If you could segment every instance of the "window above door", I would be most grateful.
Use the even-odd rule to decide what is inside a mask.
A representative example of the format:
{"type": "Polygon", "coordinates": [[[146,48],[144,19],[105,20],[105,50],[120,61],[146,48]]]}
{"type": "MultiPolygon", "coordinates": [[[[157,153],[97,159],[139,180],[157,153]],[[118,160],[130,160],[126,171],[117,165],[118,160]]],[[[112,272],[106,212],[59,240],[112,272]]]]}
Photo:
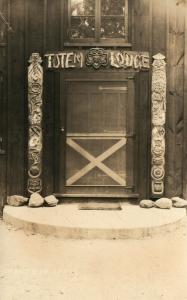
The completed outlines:
{"type": "Polygon", "coordinates": [[[98,45],[119,46],[117,45],[126,46],[130,46],[130,24],[131,16],[129,4],[130,0],[70,0],[65,2],[65,9],[64,11],[66,19],[64,29],[65,27],[65,45],[75,45],[80,46],[84,45],[86,46],[95,45],[100,44],[98,45]]]}

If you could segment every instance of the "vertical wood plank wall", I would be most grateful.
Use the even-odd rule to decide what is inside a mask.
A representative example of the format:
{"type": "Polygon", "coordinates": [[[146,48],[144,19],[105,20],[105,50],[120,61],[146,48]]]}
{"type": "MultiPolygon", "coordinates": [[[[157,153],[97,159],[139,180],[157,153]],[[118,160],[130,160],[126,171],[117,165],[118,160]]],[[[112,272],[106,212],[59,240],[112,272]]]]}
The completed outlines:
{"type": "Polygon", "coordinates": [[[183,139],[185,138],[183,134],[184,124],[183,114],[184,108],[184,103],[187,99],[184,99],[184,27],[184,14],[185,10],[184,3],[177,1],[168,1],[168,33],[167,31],[168,38],[166,54],[167,58],[168,89],[167,98],[167,137],[166,143],[167,147],[166,152],[167,171],[166,184],[166,191],[169,196],[175,195],[181,195],[183,190],[182,182],[183,160],[183,139]]]}
{"type": "MultiPolygon", "coordinates": [[[[146,132],[149,133],[150,130],[146,130],[150,127],[150,120],[146,117],[150,115],[150,100],[146,97],[151,94],[149,89],[150,83],[150,74],[141,72],[140,75],[139,90],[138,101],[142,102],[139,107],[138,116],[141,116],[142,120],[146,120],[146,122],[140,122],[141,126],[139,126],[139,154],[140,162],[141,160],[145,161],[145,156],[148,158],[146,163],[144,163],[144,166],[138,166],[139,170],[138,169],[139,176],[142,180],[138,180],[139,184],[138,190],[141,198],[148,196],[150,188],[149,186],[150,168],[150,136],[147,134],[146,138],[144,137],[146,132]],[[140,142],[143,138],[144,143],[140,142]]],[[[149,52],[150,46],[150,39],[152,34],[150,25],[151,23],[151,18],[150,14],[151,2],[144,0],[135,0],[134,3],[134,23],[133,21],[134,31],[133,29],[134,35],[133,39],[134,41],[133,46],[133,50],[142,51],[142,49],[149,52]]]]}
{"type": "MultiPolygon", "coordinates": [[[[7,139],[6,134],[7,134],[6,130],[7,124],[7,73],[7,27],[3,22],[1,18],[0,23],[0,115],[0,169],[0,216],[2,212],[1,206],[2,207],[3,207],[3,203],[6,196],[6,182],[7,176],[6,172],[7,150],[7,139]]],[[[1,2],[0,0],[0,10],[2,14],[8,19],[8,6],[6,0],[2,0],[1,2]]]]}
{"type": "Polygon", "coordinates": [[[185,37],[184,56],[184,130],[183,137],[184,135],[183,142],[183,193],[187,198],[187,100],[186,102],[187,96],[187,2],[185,5],[185,37]]]}
{"type": "Polygon", "coordinates": [[[9,35],[8,43],[9,51],[9,74],[8,91],[9,95],[8,104],[8,154],[7,177],[7,191],[8,195],[17,193],[18,194],[23,193],[23,188],[25,184],[25,173],[26,163],[25,159],[26,139],[26,126],[25,121],[26,109],[26,90],[25,79],[26,74],[25,55],[26,57],[25,49],[24,28],[25,24],[24,23],[25,6],[23,0],[19,0],[15,1],[11,1],[10,6],[11,4],[10,21],[14,32],[9,35]]]}
{"type": "MultiPolygon", "coordinates": [[[[185,95],[187,95],[187,75],[184,76],[184,55],[186,39],[185,40],[184,6],[183,1],[171,0],[132,0],[134,4],[133,33],[133,50],[149,51],[151,56],[159,52],[166,54],[167,68],[167,118],[166,139],[167,143],[166,158],[166,196],[181,195],[184,190],[187,197],[187,168],[183,169],[187,162],[187,145],[184,133],[184,124],[186,133],[187,118],[184,112],[187,108],[185,95]]],[[[7,194],[26,194],[27,164],[27,84],[26,80],[27,72],[27,62],[31,52],[38,52],[42,55],[48,51],[57,51],[62,49],[62,17],[61,12],[62,0],[16,0],[10,2],[10,21],[15,33],[9,35],[9,51],[8,118],[8,133],[7,188],[7,194]]],[[[43,156],[44,164],[43,174],[44,194],[51,194],[54,190],[54,180],[55,166],[54,155],[55,135],[58,135],[55,125],[55,106],[58,102],[59,94],[59,73],[47,71],[44,76],[44,152],[43,156]]],[[[150,113],[151,98],[144,100],[140,114],[142,118],[146,118],[148,112],[150,113]]],[[[150,74],[141,75],[140,83],[151,93],[150,88],[150,74]]],[[[149,190],[146,170],[150,168],[149,163],[144,170],[140,170],[140,174],[144,179],[141,189],[149,190]]],[[[150,136],[147,136],[146,144],[140,146],[140,157],[144,157],[150,143],[150,136]]],[[[146,124],[150,129],[150,117],[146,124]]],[[[142,135],[145,128],[140,128],[142,135]]]]}

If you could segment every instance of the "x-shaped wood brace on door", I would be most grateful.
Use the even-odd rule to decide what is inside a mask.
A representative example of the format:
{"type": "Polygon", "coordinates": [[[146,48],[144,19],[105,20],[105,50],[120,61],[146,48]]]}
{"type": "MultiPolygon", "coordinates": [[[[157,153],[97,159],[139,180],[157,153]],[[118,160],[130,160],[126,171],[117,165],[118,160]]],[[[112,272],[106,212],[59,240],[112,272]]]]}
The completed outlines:
{"type": "Polygon", "coordinates": [[[104,160],[109,157],[118,150],[123,147],[126,143],[126,138],[122,138],[115,144],[103,153],[97,157],[95,157],[92,155],[82,147],[75,142],[72,138],[67,138],[67,144],[77,152],[80,154],[85,158],[91,162],[88,164],[74,175],[67,180],[66,185],[69,186],[73,185],[73,184],[85,175],[94,168],[97,167],[110,177],[115,181],[121,186],[126,186],[126,181],[108,167],[104,164],[103,163],[104,160]]]}

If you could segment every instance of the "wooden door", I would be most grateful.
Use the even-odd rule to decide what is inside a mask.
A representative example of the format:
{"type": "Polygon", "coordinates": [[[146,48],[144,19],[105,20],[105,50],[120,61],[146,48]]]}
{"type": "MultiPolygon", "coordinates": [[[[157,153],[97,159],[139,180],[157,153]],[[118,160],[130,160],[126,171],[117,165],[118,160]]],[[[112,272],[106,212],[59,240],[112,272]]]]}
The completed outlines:
{"type": "Polygon", "coordinates": [[[91,80],[85,78],[81,79],[66,79],[64,92],[61,98],[66,103],[61,106],[62,112],[62,140],[61,147],[65,147],[65,152],[60,151],[61,155],[60,188],[64,196],[105,197],[135,197],[136,186],[135,161],[136,157],[135,114],[135,83],[133,77],[121,80],[119,79],[112,80],[111,77],[99,76],[95,75],[91,80]]]}

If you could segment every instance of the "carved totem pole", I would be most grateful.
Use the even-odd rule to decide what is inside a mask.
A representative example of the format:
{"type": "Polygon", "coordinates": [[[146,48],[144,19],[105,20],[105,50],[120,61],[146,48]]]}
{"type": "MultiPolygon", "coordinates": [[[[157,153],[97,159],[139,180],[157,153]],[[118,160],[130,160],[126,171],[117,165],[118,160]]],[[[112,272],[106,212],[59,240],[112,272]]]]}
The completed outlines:
{"type": "Polygon", "coordinates": [[[158,55],[153,56],[154,61],[153,62],[152,87],[152,140],[151,144],[152,162],[151,174],[152,182],[152,196],[162,196],[164,192],[165,163],[165,134],[166,112],[166,69],[165,56],[161,54],[156,54],[158,55]]]}
{"type": "Polygon", "coordinates": [[[30,65],[28,68],[28,121],[29,125],[28,140],[28,193],[41,192],[42,190],[42,181],[41,177],[42,171],[42,108],[43,100],[42,102],[43,84],[43,69],[41,65],[42,61],[41,56],[37,53],[33,53],[29,60],[30,65]]]}

